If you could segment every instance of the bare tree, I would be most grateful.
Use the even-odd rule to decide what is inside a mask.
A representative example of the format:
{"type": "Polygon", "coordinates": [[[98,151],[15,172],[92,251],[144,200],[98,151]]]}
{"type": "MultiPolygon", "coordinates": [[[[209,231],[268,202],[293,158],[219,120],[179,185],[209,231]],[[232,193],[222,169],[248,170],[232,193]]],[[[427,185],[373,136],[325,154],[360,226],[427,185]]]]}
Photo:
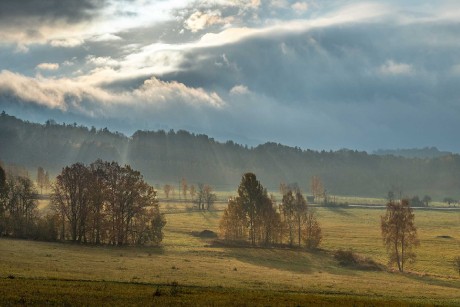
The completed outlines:
{"type": "Polygon", "coordinates": [[[182,178],[181,180],[182,194],[185,200],[187,197],[187,193],[188,187],[187,182],[185,178],[182,178]]]}
{"type": "Polygon", "coordinates": [[[170,193],[172,189],[172,186],[168,184],[165,184],[163,188],[164,192],[166,196],[166,198],[169,198],[170,193]]]}
{"type": "Polygon", "coordinates": [[[189,193],[191,197],[192,201],[195,198],[196,194],[196,190],[194,185],[190,185],[189,189],[189,193]]]}
{"type": "Polygon", "coordinates": [[[40,194],[44,193],[43,192],[43,188],[45,185],[45,172],[43,168],[44,167],[38,167],[37,172],[37,181],[36,179],[37,185],[40,189],[40,194]]]}
{"type": "Polygon", "coordinates": [[[217,198],[216,194],[212,193],[212,189],[211,186],[200,183],[199,185],[198,183],[198,189],[195,200],[194,198],[194,203],[196,204],[198,209],[203,210],[210,210],[217,198]]]}
{"type": "Polygon", "coordinates": [[[319,176],[312,176],[311,179],[310,186],[310,190],[312,194],[315,198],[320,197],[324,197],[325,193],[324,185],[323,184],[319,176]]]}
{"type": "Polygon", "coordinates": [[[415,216],[407,198],[400,201],[402,202],[388,202],[386,208],[386,214],[381,217],[381,229],[383,240],[389,254],[390,260],[390,264],[396,263],[400,272],[403,272],[406,261],[415,261],[416,256],[412,249],[420,244],[417,238],[417,230],[414,222],[415,216]]]}
{"type": "Polygon", "coordinates": [[[211,191],[213,191],[212,186],[206,185],[204,187],[204,202],[206,206],[206,210],[210,210],[213,206],[215,201],[217,200],[217,195],[211,191]]]}

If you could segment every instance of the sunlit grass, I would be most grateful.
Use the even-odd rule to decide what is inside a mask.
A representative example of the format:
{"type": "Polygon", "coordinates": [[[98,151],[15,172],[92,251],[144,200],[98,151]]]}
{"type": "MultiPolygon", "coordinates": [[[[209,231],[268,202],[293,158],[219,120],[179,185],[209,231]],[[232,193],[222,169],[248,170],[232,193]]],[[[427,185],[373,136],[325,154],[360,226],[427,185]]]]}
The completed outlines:
{"type": "Polygon", "coordinates": [[[257,248],[233,248],[211,247],[210,241],[193,236],[191,232],[198,232],[207,229],[217,232],[223,205],[216,205],[217,211],[207,212],[191,211],[186,203],[160,205],[166,214],[165,238],[161,247],[101,247],[4,239],[0,239],[0,278],[6,278],[9,274],[19,278],[59,279],[120,282],[127,283],[167,284],[175,280],[185,286],[206,287],[210,292],[225,289],[231,292],[243,289],[262,292],[269,296],[280,291],[349,296],[370,296],[386,300],[409,300],[413,302],[460,304],[460,281],[450,261],[460,252],[460,212],[445,212],[416,210],[415,214],[421,245],[417,250],[418,261],[406,268],[413,273],[401,273],[382,271],[361,271],[342,267],[332,258],[333,250],[350,248],[360,255],[371,258],[386,266],[387,258],[380,234],[380,216],[384,213],[384,209],[338,208],[316,208],[323,231],[322,250],[315,252],[293,249],[257,248]]]}

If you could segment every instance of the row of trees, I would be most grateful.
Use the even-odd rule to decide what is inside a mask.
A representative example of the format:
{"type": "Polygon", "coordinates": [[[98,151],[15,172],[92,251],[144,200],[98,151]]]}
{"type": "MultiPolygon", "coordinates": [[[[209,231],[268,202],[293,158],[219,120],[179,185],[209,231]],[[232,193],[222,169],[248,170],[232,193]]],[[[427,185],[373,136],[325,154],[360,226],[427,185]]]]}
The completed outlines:
{"type": "Polygon", "coordinates": [[[133,170],[129,165],[121,166],[115,162],[105,162],[99,160],[87,166],[79,163],[63,168],[62,172],[57,176],[51,197],[51,205],[60,225],[59,236],[60,240],[100,244],[104,243],[113,245],[159,243],[163,237],[162,229],[166,223],[160,212],[155,190],[144,181],[140,172],[133,170]]]}
{"type": "Polygon", "coordinates": [[[61,173],[57,177],[52,189],[50,209],[42,211],[45,215],[40,215],[37,206],[38,193],[29,177],[16,175],[11,172],[7,174],[0,166],[0,236],[8,236],[20,238],[44,240],[70,240],[74,242],[121,245],[128,244],[159,244],[164,236],[162,230],[166,223],[164,217],[160,212],[155,190],[144,181],[142,175],[128,166],[121,166],[114,162],[110,163],[99,160],[87,166],[79,163],[63,168],[61,173]]]}
{"type": "Polygon", "coordinates": [[[243,176],[240,184],[238,188],[238,196],[230,199],[227,207],[220,222],[220,229],[221,235],[225,240],[236,241],[249,241],[252,246],[261,245],[281,244],[286,243],[292,246],[296,244],[301,247],[303,241],[308,248],[317,248],[321,240],[321,229],[314,213],[308,206],[300,190],[294,190],[290,188],[286,188],[284,192],[282,203],[277,207],[273,197],[269,197],[267,192],[257,179],[255,174],[246,172],[243,176]]]}

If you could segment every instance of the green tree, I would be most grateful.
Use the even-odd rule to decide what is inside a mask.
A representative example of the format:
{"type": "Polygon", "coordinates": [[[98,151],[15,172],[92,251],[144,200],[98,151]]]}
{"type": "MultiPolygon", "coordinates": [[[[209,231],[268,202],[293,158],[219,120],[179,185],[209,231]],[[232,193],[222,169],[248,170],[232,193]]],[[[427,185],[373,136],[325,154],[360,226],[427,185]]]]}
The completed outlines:
{"type": "Polygon", "coordinates": [[[426,207],[428,207],[430,202],[432,201],[432,199],[429,195],[425,195],[422,200],[422,201],[426,207]]]}
{"type": "Polygon", "coordinates": [[[396,263],[400,272],[403,272],[406,261],[414,261],[417,255],[413,252],[413,248],[419,245],[419,241],[417,238],[417,230],[414,222],[415,216],[412,208],[411,208],[407,199],[404,199],[400,202],[388,202],[386,208],[386,214],[381,217],[381,229],[383,240],[389,254],[389,264],[396,263]]]}

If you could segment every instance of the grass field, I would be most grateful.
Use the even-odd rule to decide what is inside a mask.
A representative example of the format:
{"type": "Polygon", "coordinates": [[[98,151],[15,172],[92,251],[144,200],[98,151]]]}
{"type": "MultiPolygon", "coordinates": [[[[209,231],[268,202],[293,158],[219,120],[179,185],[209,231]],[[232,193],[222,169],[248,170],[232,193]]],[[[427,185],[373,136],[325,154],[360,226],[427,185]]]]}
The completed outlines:
{"type": "Polygon", "coordinates": [[[164,204],[162,209],[166,214],[165,238],[161,247],[101,247],[4,239],[0,239],[0,305],[19,304],[31,304],[154,305],[257,305],[370,305],[427,304],[460,305],[460,279],[453,267],[451,260],[460,253],[460,212],[415,210],[417,224],[421,244],[417,251],[417,262],[407,267],[407,273],[401,274],[391,270],[377,271],[365,271],[341,267],[331,254],[338,249],[351,249],[362,256],[369,257],[385,266],[387,262],[386,253],[381,241],[379,224],[383,209],[345,208],[316,208],[323,231],[322,249],[314,252],[293,249],[213,247],[210,241],[193,236],[190,232],[208,229],[217,231],[222,205],[216,205],[216,211],[208,212],[186,211],[186,204],[164,204]]]}

